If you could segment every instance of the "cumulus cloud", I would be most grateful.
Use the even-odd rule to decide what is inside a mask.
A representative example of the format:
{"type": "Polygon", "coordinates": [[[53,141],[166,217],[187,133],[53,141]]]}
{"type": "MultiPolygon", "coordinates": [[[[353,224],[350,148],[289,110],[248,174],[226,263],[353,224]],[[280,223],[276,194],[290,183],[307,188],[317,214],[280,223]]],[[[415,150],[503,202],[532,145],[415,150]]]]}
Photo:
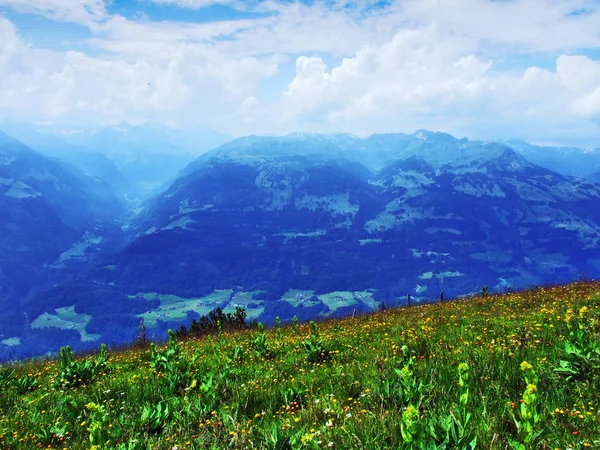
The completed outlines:
{"type": "Polygon", "coordinates": [[[18,38],[16,29],[12,23],[4,18],[0,17],[0,41],[2,44],[0,47],[0,70],[7,74],[11,69],[10,65],[19,54],[23,53],[27,49],[23,42],[18,38]]]}
{"type": "Polygon", "coordinates": [[[534,67],[516,71],[493,71],[493,60],[483,60],[475,54],[479,48],[466,36],[448,35],[436,21],[429,29],[401,30],[390,41],[378,46],[368,45],[329,69],[320,57],[298,57],[296,67],[296,75],[285,92],[282,118],[293,124],[308,115],[313,121],[316,113],[333,128],[349,130],[367,126],[376,131],[383,131],[400,127],[411,129],[430,126],[438,126],[449,131],[476,130],[482,119],[492,124],[497,123],[496,131],[507,130],[518,133],[519,126],[523,129],[534,121],[539,129],[545,124],[550,131],[560,121],[571,124],[575,118],[591,121],[600,120],[600,63],[582,55],[560,55],[556,61],[556,69],[552,71],[534,67]]]}
{"type": "Polygon", "coordinates": [[[333,122],[392,114],[397,115],[394,111],[408,113],[426,113],[436,109],[449,107],[456,103],[468,101],[480,94],[483,90],[482,79],[493,63],[486,61],[480,61],[475,55],[467,53],[474,48],[459,38],[455,39],[442,38],[434,25],[425,31],[418,30],[400,31],[390,41],[378,46],[366,46],[358,51],[354,57],[344,58],[340,64],[328,71],[320,58],[298,57],[296,76],[285,93],[286,110],[300,115],[321,106],[328,106],[327,118],[333,122]]]}
{"type": "Polygon", "coordinates": [[[3,76],[0,82],[0,108],[37,120],[67,118],[71,120],[81,115],[104,121],[142,120],[149,117],[165,117],[174,114],[189,122],[209,119],[236,108],[253,91],[258,79],[275,74],[277,67],[273,62],[250,57],[232,59],[208,47],[198,47],[181,45],[168,48],[170,58],[127,59],[110,56],[91,56],[74,50],[64,53],[32,49],[19,38],[13,25],[7,19],[0,19],[0,37],[4,38],[0,53],[0,72],[3,76]]]}
{"type": "Polygon", "coordinates": [[[0,110],[32,120],[70,120],[81,117],[103,122],[157,120],[186,124],[205,123],[229,134],[262,133],[283,133],[294,130],[368,132],[409,131],[419,128],[432,128],[477,137],[482,134],[532,137],[568,131],[585,135],[589,142],[600,137],[595,121],[600,121],[600,65],[587,50],[600,48],[600,7],[593,0],[513,0],[505,2],[486,0],[400,0],[385,3],[367,0],[304,3],[273,0],[242,2],[234,0],[152,0],[159,5],[169,3],[188,8],[202,8],[216,3],[264,12],[259,18],[192,23],[128,18],[108,12],[102,0],[0,0],[0,6],[88,26],[91,34],[77,50],[44,50],[20,37],[15,25],[0,16],[0,110]],[[546,60],[542,68],[529,61],[546,60]]]}

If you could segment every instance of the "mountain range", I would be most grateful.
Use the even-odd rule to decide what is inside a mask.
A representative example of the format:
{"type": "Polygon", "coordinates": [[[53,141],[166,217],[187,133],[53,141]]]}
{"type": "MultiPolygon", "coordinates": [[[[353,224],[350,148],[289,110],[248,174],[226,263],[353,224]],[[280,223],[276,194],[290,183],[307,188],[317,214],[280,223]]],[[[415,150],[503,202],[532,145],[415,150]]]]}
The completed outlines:
{"type": "Polygon", "coordinates": [[[138,126],[123,124],[117,126],[93,128],[79,127],[60,127],[49,125],[34,125],[5,121],[0,123],[1,130],[45,155],[71,165],[83,173],[99,179],[114,187],[115,192],[129,202],[135,202],[146,198],[177,177],[178,172],[202,153],[212,149],[227,141],[228,137],[217,133],[208,128],[200,127],[191,131],[178,130],[159,125],[150,124],[138,126]]]}
{"type": "Polygon", "coordinates": [[[600,209],[600,150],[541,147],[519,141],[489,142],[457,139],[448,134],[423,130],[410,134],[388,134],[359,138],[353,135],[296,133],[283,137],[248,136],[227,142],[183,165],[183,159],[191,160],[195,140],[162,128],[153,135],[141,127],[118,127],[110,130],[70,132],[12,125],[12,130],[29,145],[1,133],[0,139],[0,304],[5,312],[0,319],[0,358],[41,354],[68,343],[79,349],[103,341],[117,344],[132,341],[141,318],[156,337],[219,306],[228,312],[243,305],[250,317],[269,323],[278,316],[285,321],[296,315],[301,319],[370,311],[382,304],[401,305],[410,297],[417,302],[475,292],[486,286],[496,292],[543,283],[569,281],[583,276],[596,278],[600,272],[600,209]],[[162,157],[141,163],[143,148],[162,157]],[[174,153],[172,167],[163,164],[170,152],[174,153]],[[164,174],[134,177],[136,165],[142,173],[164,174]],[[130,169],[125,170],[128,155],[135,155],[130,169]]]}

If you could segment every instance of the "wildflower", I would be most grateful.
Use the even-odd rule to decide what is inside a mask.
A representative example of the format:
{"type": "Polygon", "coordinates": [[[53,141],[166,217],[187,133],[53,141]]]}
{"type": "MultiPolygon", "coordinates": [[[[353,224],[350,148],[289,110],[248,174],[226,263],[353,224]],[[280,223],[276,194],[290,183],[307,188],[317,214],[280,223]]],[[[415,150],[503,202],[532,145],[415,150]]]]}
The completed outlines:
{"type": "Polygon", "coordinates": [[[533,369],[532,365],[527,362],[528,361],[523,361],[520,365],[522,371],[526,371],[532,369],[533,369]]]}
{"type": "Polygon", "coordinates": [[[574,315],[574,311],[572,309],[568,309],[565,315],[564,321],[567,323],[568,323],[573,319],[574,315]]]}

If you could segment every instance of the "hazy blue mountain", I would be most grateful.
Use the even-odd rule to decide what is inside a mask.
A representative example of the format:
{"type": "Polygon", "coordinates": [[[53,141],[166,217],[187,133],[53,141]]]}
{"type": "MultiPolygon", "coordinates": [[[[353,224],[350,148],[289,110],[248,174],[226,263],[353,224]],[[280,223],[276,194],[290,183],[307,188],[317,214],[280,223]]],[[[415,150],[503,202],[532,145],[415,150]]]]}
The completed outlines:
{"type": "Polygon", "coordinates": [[[59,138],[42,127],[40,132],[35,126],[14,122],[2,122],[0,126],[0,130],[13,137],[46,156],[52,157],[72,166],[76,171],[105,183],[114,188],[116,194],[126,197],[131,194],[131,187],[125,176],[117,167],[114,161],[101,152],[92,150],[86,147],[69,143],[59,138]]]}
{"type": "MultiPolygon", "coordinates": [[[[141,316],[148,320],[155,334],[193,318],[213,307],[233,308],[239,304],[247,305],[253,316],[269,323],[276,315],[288,320],[294,314],[306,319],[321,315],[338,315],[371,309],[382,301],[394,305],[404,301],[409,293],[415,301],[438,298],[442,289],[448,297],[480,290],[483,284],[496,291],[542,283],[572,280],[583,275],[599,277],[600,211],[600,184],[567,176],[532,163],[525,155],[538,149],[514,149],[505,143],[458,140],[447,134],[421,130],[412,134],[373,135],[365,139],[343,134],[318,135],[298,133],[283,137],[245,137],[225,144],[205,154],[187,166],[169,187],[142,205],[127,225],[126,243],[97,262],[77,279],[30,294],[20,306],[39,322],[74,312],[80,316],[73,342],[80,345],[100,339],[122,341],[132,337],[141,316]]],[[[13,330],[14,336],[21,336],[26,350],[35,350],[37,330],[13,330]]],[[[11,276],[0,270],[0,281],[11,276]]],[[[19,322],[16,311],[9,322],[19,322]]]]}
{"type": "Polygon", "coordinates": [[[127,246],[108,260],[92,274],[95,282],[130,295],[170,294],[189,299],[201,298],[215,291],[254,292],[260,320],[270,321],[277,315],[287,320],[294,314],[306,314],[306,318],[331,311],[320,300],[306,303],[305,310],[280,299],[291,289],[310,291],[319,296],[337,292],[373,292],[377,300],[396,305],[410,294],[415,300],[436,298],[443,289],[448,297],[476,291],[486,284],[496,291],[541,283],[571,280],[583,274],[599,275],[600,210],[594,207],[600,199],[600,185],[564,176],[533,164],[503,143],[464,143],[452,148],[447,144],[411,143],[416,148],[425,149],[422,158],[399,151],[398,141],[410,139],[385,136],[389,149],[381,152],[378,161],[389,160],[377,172],[359,162],[364,147],[345,148],[337,142],[340,136],[320,138],[313,147],[305,135],[280,138],[249,138],[227,144],[192,164],[168,190],[146,203],[130,228],[132,235],[127,246]]]}
{"type": "Polygon", "coordinates": [[[126,153],[135,154],[142,153],[171,154],[188,154],[197,155],[214,148],[230,139],[226,136],[217,133],[209,128],[200,126],[190,130],[175,129],[162,125],[155,125],[151,124],[134,126],[125,123],[116,126],[96,128],[50,128],[55,135],[68,142],[85,146],[89,148],[100,150],[110,155],[126,153]]]}
{"type": "MultiPolygon", "coordinates": [[[[258,158],[267,158],[292,154],[323,158],[343,158],[361,163],[371,170],[377,171],[393,161],[414,156],[418,157],[435,167],[463,158],[479,154],[487,146],[495,143],[465,139],[458,139],[447,133],[418,130],[411,134],[375,134],[363,139],[349,134],[337,133],[324,134],[294,133],[281,137],[248,136],[231,141],[214,150],[203,155],[185,169],[183,173],[189,173],[195,170],[210,158],[217,157],[221,159],[247,161],[258,158]]],[[[590,150],[572,147],[563,147],[537,146],[518,140],[496,141],[511,148],[533,163],[564,175],[592,179],[595,173],[600,172],[600,149],[590,150]]]]}
{"type": "Polygon", "coordinates": [[[205,151],[210,150],[227,141],[227,137],[221,135],[206,127],[199,127],[193,130],[179,130],[160,125],[131,126],[125,123],[117,126],[94,129],[55,129],[54,133],[69,143],[81,145],[105,154],[115,161],[117,165],[137,191],[137,195],[143,197],[153,193],[175,179],[179,171],[205,151]]]}
{"type": "Polygon", "coordinates": [[[176,178],[179,171],[201,154],[226,142],[228,138],[204,127],[199,127],[193,130],[179,130],[160,125],[132,126],[124,123],[118,126],[93,128],[85,127],[61,127],[49,125],[29,125],[6,122],[0,125],[0,128],[43,153],[60,159],[73,165],[85,173],[101,178],[117,188],[131,199],[143,198],[159,190],[176,178]]]}
{"type": "Polygon", "coordinates": [[[0,281],[0,307],[5,311],[13,307],[30,292],[50,283],[76,274],[91,264],[102,249],[115,249],[121,241],[122,234],[119,218],[123,211],[123,204],[104,185],[89,177],[77,173],[65,166],[44,156],[5,134],[0,132],[0,281]]]}
{"type": "Polygon", "coordinates": [[[540,146],[533,145],[517,139],[505,142],[510,146],[525,157],[530,161],[541,166],[565,175],[574,176],[594,180],[594,174],[600,172],[600,149],[595,149],[591,150],[574,147],[562,147],[540,146]]]}
{"type": "Polygon", "coordinates": [[[279,156],[269,141],[263,155],[254,146],[250,154],[237,154],[234,160],[218,152],[199,169],[178,180],[170,189],[149,203],[146,211],[139,216],[136,226],[140,234],[123,255],[127,263],[115,273],[125,281],[140,258],[146,271],[154,260],[161,268],[159,277],[151,277],[149,289],[202,291],[201,277],[212,280],[211,288],[225,277],[228,283],[243,285],[249,279],[264,287],[275,283],[276,267],[284,268],[290,286],[303,287],[331,284],[326,289],[341,289],[345,283],[360,284],[351,288],[383,287],[401,269],[405,274],[416,269],[414,252],[449,253],[447,266],[420,264],[413,280],[429,271],[437,273],[475,271],[472,277],[456,276],[457,290],[474,287],[480,279],[491,285],[502,284],[501,278],[514,285],[539,282],[549,274],[599,270],[585,258],[593,258],[600,225],[600,212],[590,206],[600,197],[600,186],[565,177],[530,163],[511,149],[501,144],[480,144],[478,152],[468,147],[451,156],[448,151],[395,160],[375,174],[356,162],[335,158],[335,151],[320,160],[313,155],[279,156]],[[320,245],[328,249],[316,259],[331,269],[325,272],[301,257],[308,247],[313,254],[320,245]],[[357,273],[349,280],[338,282],[340,277],[347,278],[349,260],[355,260],[357,273]],[[497,260],[487,265],[477,262],[486,254],[495,255],[497,260]],[[181,273],[177,275],[164,270],[171,261],[181,273]],[[378,267],[386,281],[375,287],[383,276],[371,273],[371,267],[378,267]],[[293,271],[290,261],[300,258],[293,271]],[[245,274],[246,263],[253,273],[245,274]],[[301,266],[311,274],[303,276],[301,266]],[[258,277],[256,269],[266,273],[258,277]],[[384,263],[378,258],[385,253],[384,263]]]}

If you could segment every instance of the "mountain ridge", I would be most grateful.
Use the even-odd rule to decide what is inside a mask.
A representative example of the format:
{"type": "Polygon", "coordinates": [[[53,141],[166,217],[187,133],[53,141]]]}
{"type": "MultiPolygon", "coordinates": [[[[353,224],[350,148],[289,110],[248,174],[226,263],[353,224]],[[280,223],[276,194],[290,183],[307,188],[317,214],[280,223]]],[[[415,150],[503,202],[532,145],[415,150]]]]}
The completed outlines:
{"type": "MultiPolygon", "coordinates": [[[[267,322],[281,318],[341,315],[356,307],[361,312],[373,310],[378,303],[399,304],[410,294],[415,302],[437,297],[442,290],[449,296],[478,291],[484,283],[494,292],[556,280],[569,281],[585,273],[600,276],[600,260],[596,255],[600,240],[600,212],[592,206],[600,202],[600,185],[583,179],[566,176],[528,161],[526,153],[501,142],[471,141],[420,129],[411,135],[393,134],[367,137],[304,134],[281,137],[252,136],[230,142],[203,155],[187,166],[173,183],[120,218],[121,236],[108,251],[101,251],[70,278],[42,284],[23,299],[20,307],[34,315],[32,323],[76,328],[32,329],[18,309],[5,316],[4,330],[22,341],[21,351],[31,351],[43,334],[46,344],[68,341],[83,347],[109,332],[121,340],[133,335],[141,318],[147,319],[152,334],[190,321],[211,305],[227,309],[244,304],[252,317],[267,322]]],[[[87,231],[88,252],[96,247],[97,234],[87,231]]],[[[11,278],[6,268],[0,267],[0,277],[11,278]]],[[[92,254],[83,252],[82,263],[92,254]]],[[[80,255],[74,249],[67,256],[80,255]]]]}

